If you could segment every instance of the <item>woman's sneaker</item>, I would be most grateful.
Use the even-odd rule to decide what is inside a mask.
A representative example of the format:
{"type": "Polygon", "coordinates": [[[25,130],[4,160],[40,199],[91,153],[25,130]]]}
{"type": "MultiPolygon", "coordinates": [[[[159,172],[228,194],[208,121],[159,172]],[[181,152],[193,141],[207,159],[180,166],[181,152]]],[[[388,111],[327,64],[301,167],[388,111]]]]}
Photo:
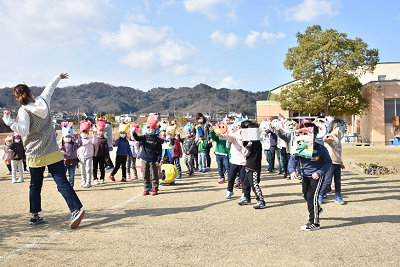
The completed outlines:
{"type": "Polygon", "coordinates": [[[37,218],[31,218],[29,222],[30,225],[34,225],[39,224],[44,222],[43,218],[38,216],[37,218]]]}
{"type": "Polygon", "coordinates": [[[259,201],[252,207],[255,209],[264,209],[268,207],[265,205],[265,201],[259,201]]]}
{"type": "Polygon", "coordinates": [[[74,211],[73,210],[71,217],[69,225],[70,228],[73,229],[77,228],[79,225],[84,216],[85,212],[86,211],[82,209],[78,209],[74,211]]]}
{"type": "Polygon", "coordinates": [[[306,231],[310,231],[319,230],[320,228],[320,224],[308,223],[300,228],[302,229],[300,230],[306,231]]]}
{"type": "Polygon", "coordinates": [[[83,185],[83,188],[91,188],[92,187],[91,184],[87,184],[83,185]]]}

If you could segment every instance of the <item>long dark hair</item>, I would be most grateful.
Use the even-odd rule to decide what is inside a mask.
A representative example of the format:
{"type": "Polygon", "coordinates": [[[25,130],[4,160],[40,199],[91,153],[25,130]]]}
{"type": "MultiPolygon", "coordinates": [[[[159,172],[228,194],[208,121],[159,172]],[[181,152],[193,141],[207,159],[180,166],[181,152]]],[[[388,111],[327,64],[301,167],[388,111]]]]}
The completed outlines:
{"type": "Polygon", "coordinates": [[[32,101],[32,97],[30,95],[31,92],[29,88],[26,84],[18,84],[18,85],[13,87],[13,90],[14,94],[21,105],[25,105],[30,104],[28,103],[32,101]]]}

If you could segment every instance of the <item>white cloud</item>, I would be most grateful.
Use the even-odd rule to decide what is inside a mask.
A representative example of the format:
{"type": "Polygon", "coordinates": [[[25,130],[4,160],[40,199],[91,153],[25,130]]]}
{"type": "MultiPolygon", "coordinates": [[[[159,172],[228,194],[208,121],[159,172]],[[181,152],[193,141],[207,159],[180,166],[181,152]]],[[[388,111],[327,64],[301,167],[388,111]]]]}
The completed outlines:
{"type": "Polygon", "coordinates": [[[246,46],[250,48],[254,48],[255,47],[255,43],[256,43],[260,36],[260,33],[256,31],[251,31],[251,32],[246,38],[244,42],[246,46]]]}
{"type": "Polygon", "coordinates": [[[228,6],[229,10],[226,14],[229,18],[236,20],[236,6],[235,2],[238,0],[184,0],[183,3],[186,9],[190,12],[199,12],[208,17],[209,19],[214,20],[218,18],[217,5],[223,4],[224,5],[228,6]]]}
{"type": "Polygon", "coordinates": [[[240,81],[241,80],[234,80],[232,77],[228,76],[229,77],[225,77],[216,87],[217,88],[222,88],[235,89],[239,87],[240,81]]]}
{"type": "Polygon", "coordinates": [[[276,34],[264,31],[261,35],[261,37],[266,43],[271,44],[276,43],[274,42],[278,39],[284,39],[286,35],[285,34],[280,32],[276,34]]]}
{"type": "Polygon", "coordinates": [[[238,45],[241,40],[241,37],[233,33],[225,34],[219,30],[215,31],[210,36],[213,42],[221,44],[230,49],[236,47],[234,46],[238,45]]]}
{"type": "Polygon", "coordinates": [[[332,17],[338,14],[340,8],[342,7],[341,0],[306,0],[294,7],[287,9],[285,13],[286,20],[288,21],[309,22],[317,19],[320,17],[327,16],[332,17]]]}
{"type": "MultiPolygon", "coordinates": [[[[129,51],[129,53],[120,57],[120,62],[133,68],[139,68],[148,71],[153,71],[165,68],[183,65],[190,61],[191,57],[199,50],[187,41],[177,40],[172,40],[172,29],[169,27],[164,27],[156,28],[148,26],[142,26],[132,23],[127,24],[121,24],[118,32],[107,32],[102,35],[101,40],[102,44],[116,50],[122,50],[129,51]]],[[[184,71],[178,67],[176,73],[180,74],[184,71]]]]}
{"type": "Polygon", "coordinates": [[[150,26],[142,26],[132,23],[127,24],[121,24],[119,29],[117,33],[109,32],[103,33],[100,40],[103,45],[110,47],[114,49],[123,49],[127,50],[136,49],[142,49],[155,46],[163,43],[167,36],[172,33],[172,29],[169,27],[162,27],[158,29],[150,26]]]}
{"type": "Polygon", "coordinates": [[[269,17],[268,16],[264,16],[263,20],[261,24],[261,25],[265,26],[269,26],[269,17]]]}
{"type": "Polygon", "coordinates": [[[112,6],[108,0],[96,1],[98,0],[71,0],[67,1],[57,0],[50,1],[42,0],[4,0],[0,2],[0,35],[3,30],[7,35],[7,39],[12,39],[17,41],[28,42],[33,45],[40,45],[53,44],[62,45],[74,43],[85,43],[87,35],[95,30],[107,15],[112,6]]]}
{"type": "Polygon", "coordinates": [[[125,19],[128,21],[136,23],[147,24],[150,22],[148,18],[146,16],[142,11],[140,6],[135,6],[137,7],[132,7],[132,11],[128,11],[126,15],[125,14],[125,19]]]}

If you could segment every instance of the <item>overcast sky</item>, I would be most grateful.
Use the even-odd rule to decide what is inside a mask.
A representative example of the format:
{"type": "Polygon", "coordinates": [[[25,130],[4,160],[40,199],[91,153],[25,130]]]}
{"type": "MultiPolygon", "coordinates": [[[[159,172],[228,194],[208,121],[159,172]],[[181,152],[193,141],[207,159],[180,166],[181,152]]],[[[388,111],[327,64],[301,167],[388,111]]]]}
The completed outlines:
{"type": "Polygon", "coordinates": [[[24,81],[29,85],[44,86],[58,73],[68,72],[71,78],[60,83],[60,87],[93,82],[103,82],[118,86],[127,86],[146,91],[155,87],[191,87],[203,83],[218,88],[238,88],[255,92],[270,90],[292,80],[291,73],[282,66],[288,48],[297,46],[295,34],[315,24],[321,25],[323,29],[332,28],[348,34],[349,38],[361,37],[371,48],[379,49],[381,62],[400,62],[400,56],[400,0],[394,0],[342,0],[161,0],[157,1],[139,0],[0,0],[0,88],[13,86],[24,81]]]}

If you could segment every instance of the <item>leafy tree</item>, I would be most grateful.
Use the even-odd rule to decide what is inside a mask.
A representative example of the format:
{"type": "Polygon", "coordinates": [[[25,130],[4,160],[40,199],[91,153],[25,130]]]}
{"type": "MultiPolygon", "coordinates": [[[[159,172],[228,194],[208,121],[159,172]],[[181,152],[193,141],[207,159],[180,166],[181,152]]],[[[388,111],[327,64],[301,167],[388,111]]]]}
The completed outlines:
{"type": "Polygon", "coordinates": [[[98,118],[102,117],[106,115],[106,112],[102,111],[98,111],[96,115],[97,119],[98,118]]]}
{"type": "Polygon", "coordinates": [[[372,72],[375,68],[379,58],[377,49],[368,49],[368,45],[359,38],[349,39],[345,33],[340,33],[336,30],[330,29],[323,31],[319,25],[315,25],[307,28],[304,34],[298,32],[296,35],[298,46],[289,48],[284,63],[285,68],[293,72],[292,77],[297,81],[286,86],[281,92],[278,98],[283,110],[297,110],[313,114],[317,114],[335,116],[341,116],[345,114],[360,114],[368,108],[368,102],[361,96],[362,85],[358,78],[367,72],[372,72]]]}
{"type": "Polygon", "coordinates": [[[187,119],[183,116],[176,116],[175,119],[177,121],[178,125],[183,126],[187,124],[188,123],[187,119]]]}
{"type": "Polygon", "coordinates": [[[105,114],[104,117],[108,120],[106,121],[112,123],[115,122],[115,116],[111,114],[105,114]]]}

